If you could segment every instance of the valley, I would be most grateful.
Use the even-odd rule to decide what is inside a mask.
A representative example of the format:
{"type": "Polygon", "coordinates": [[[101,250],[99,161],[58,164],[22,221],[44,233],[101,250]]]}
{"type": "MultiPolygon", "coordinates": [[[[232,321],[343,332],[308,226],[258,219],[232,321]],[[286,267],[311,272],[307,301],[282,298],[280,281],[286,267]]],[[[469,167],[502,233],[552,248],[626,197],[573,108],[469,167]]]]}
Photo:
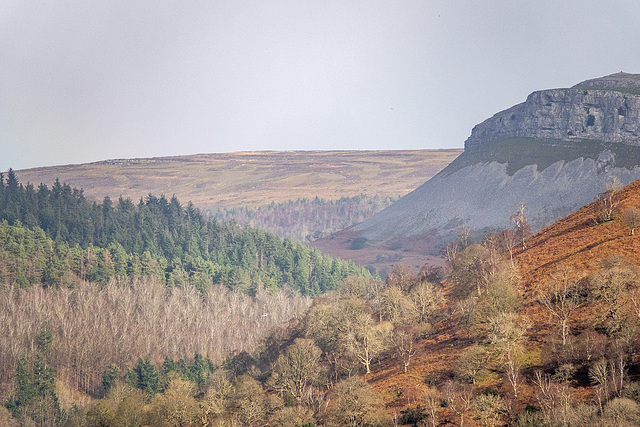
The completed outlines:
{"type": "Polygon", "coordinates": [[[636,228],[640,227],[639,74],[617,73],[564,88],[533,92],[526,101],[491,117],[474,128],[462,153],[458,150],[291,152],[236,153],[112,161],[8,172],[0,183],[0,399],[0,424],[19,425],[344,426],[575,426],[586,425],[627,426],[640,424],[640,245],[636,228]]]}

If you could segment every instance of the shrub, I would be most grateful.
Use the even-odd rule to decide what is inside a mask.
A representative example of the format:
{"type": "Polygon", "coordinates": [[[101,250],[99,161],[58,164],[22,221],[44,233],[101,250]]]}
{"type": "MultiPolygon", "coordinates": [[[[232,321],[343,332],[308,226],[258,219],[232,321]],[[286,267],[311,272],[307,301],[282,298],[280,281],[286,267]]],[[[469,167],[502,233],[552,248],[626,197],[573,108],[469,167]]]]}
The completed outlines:
{"type": "Polygon", "coordinates": [[[366,245],[368,240],[366,237],[357,237],[352,240],[350,247],[350,249],[355,250],[363,249],[366,245]]]}
{"type": "Polygon", "coordinates": [[[609,425],[622,425],[625,421],[631,424],[637,425],[640,420],[640,413],[638,403],[631,399],[625,398],[615,398],[608,403],[604,409],[603,413],[603,417],[609,425]]]}

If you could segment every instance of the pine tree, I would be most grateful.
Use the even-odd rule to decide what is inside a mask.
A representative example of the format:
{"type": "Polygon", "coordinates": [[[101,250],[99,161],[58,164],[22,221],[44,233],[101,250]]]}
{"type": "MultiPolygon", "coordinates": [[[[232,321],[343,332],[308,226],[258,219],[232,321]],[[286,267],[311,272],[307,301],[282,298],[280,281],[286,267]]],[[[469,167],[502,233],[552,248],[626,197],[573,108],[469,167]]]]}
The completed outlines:
{"type": "Polygon", "coordinates": [[[146,392],[148,397],[151,398],[159,391],[160,379],[160,375],[155,366],[151,363],[148,357],[145,360],[139,359],[135,371],[138,378],[138,388],[146,392]]]}
{"type": "Polygon", "coordinates": [[[32,375],[28,368],[26,359],[22,356],[18,361],[16,380],[17,386],[15,402],[21,406],[28,405],[37,394],[32,375]]]}
{"type": "Polygon", "coordinates": [[[119,378],[119,370],[116,365],[112,364],[105,370],[102,376],[102,385],[104,394],[106,395],[119,378]]]}
{"type": "Polygon", "coordinates": [[[44,323],[37,338],[38,355],[34,364],[34,385],[39,396],[44,397],[48,395],[55,395],[54,382],[54,374],[51,359],[51,345],[53,341],[53,335],[47,323],[44,323]]]}

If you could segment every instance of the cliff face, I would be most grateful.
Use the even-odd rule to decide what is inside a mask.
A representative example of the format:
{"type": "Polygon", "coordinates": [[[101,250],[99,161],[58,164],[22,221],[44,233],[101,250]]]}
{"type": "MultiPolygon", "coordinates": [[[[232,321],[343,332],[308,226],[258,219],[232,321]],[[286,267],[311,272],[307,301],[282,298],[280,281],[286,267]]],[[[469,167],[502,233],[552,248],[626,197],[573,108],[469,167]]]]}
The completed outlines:
{"type": "Polygon", "coordinates": [[[470,227],[479,233],[512,227],[509,217],[525,202],[530,224],[537,230],[593,201],[615,177],[625,185],[640,178],[640,75],[619,73],[610,76],[586,81],[568,89],[551,89],[532,93],[525,102],[497,114],[475,127],[465,144],[465,152],[436,176],[394,204],[352,229],[373,243],[424,235],[447,241],[455,237],[460,226],[470,227]]]}
{"type": "Polygon", "coordinates": [[[617,73],[603,78],[588,80],[568,89],[557,89],[538,91],[530,94],[525,102],[497,114],[474,127],[470,136],[465,143],[465,150],[472,150],[482,143],[508,137],[529,137],[567,141],[584,139],[638,146],[640,142],[640,74],[617,73]]]}

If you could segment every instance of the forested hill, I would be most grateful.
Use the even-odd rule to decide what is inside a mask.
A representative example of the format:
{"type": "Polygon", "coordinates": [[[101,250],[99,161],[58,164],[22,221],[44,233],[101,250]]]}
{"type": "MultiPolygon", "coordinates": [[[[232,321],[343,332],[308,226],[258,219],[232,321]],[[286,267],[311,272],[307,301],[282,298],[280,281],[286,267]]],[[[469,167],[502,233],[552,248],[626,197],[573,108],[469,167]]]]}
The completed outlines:
{"type": "Polygon", "coordinates": [[[82,191],[56,180],[50,189],[47,185],[21,184],[13,171],[9,171],[6,178],[0,174],[0,253],[3,261],[0,265],[0,282],[24,287],[38,282],[48,286],[71,285],[81,279],[105,283],[112,279],[154,276],[165,280],[168,287],[191,284],[203,293],[214,283],[221,283],[230,288],[246,292],[262,287],[273,288],[288,285],[306,295],[315,295],[335,288],[341,279],[351,274],[370,275],[367,271],[350,262],[324,256],[319,251],[260,230],[207,219],[190,203],[183,207],[176,197],[150,195],[136,203],[129,199],[119,198],[117,202],[105,197],[102,203],[87,201],[82,191]]]}

